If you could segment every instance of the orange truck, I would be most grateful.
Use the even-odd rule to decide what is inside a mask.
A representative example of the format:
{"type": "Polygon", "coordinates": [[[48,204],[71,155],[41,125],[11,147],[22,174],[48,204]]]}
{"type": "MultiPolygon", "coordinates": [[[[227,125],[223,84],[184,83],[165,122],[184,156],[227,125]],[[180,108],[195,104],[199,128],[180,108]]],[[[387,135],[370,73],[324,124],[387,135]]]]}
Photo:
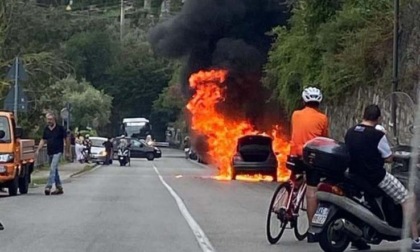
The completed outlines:
{"type": "Polygon", "coordinates": [[[18,191],[22,194],[26,194],[28,191],[31,174],[34,170],[35,152],[35,141],[30,139],[21,139],[23,133],[22,128],[16,126],[15,118],[12,112],[0,111],[0,188],[8,188],[8,192],[11,197],[17,195],[18,191]]]}

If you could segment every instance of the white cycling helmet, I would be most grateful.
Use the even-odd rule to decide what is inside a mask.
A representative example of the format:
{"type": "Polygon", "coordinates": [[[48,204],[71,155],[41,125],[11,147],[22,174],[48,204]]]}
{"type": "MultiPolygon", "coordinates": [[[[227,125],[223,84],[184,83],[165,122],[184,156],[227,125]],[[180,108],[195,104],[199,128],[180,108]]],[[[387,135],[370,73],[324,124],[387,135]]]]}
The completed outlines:
{"type": "Polygon", "coordinates": [[[317,88],[313,87],[309,87],[305,89],[304,89],[302,93],[302,97],[305,103],[306,102],[321,102],[323,98],[321,91],[317,88]]]}

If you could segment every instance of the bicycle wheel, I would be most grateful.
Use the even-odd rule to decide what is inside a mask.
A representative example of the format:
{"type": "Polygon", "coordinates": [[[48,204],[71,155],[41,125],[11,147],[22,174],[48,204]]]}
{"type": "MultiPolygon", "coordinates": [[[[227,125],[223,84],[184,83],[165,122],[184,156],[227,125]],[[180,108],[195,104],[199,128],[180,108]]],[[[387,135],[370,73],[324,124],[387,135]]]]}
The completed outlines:
{"type": "Polygon", "coordinates": [[[267,238],[270,244],[276,244],[280,239],[288,223],[287,214],[285,210],[280,211],[276,210],[280,208],[279,204],[281,204],[282,200],[285,197],[289,198],[291,195],[291,189],[290,184],[286,182],[279,185],[273,195],[268,212],[267,219],[266,228],[266,232],[267,238]],[[275,229],[274,231],[271,229],[275,229]]]}
{"type": "Polygon", "coordinates": [[[309,222],[306,209],[306,196],[305,198],[306,189],[303,193],[302,197],[299,199],[298,208],[296,208],[296,210],[295,214],[298,214],[295,218],[294,231],[296,238],[300,241],[304,240],[307,236],[309,228],[309,222]]]}

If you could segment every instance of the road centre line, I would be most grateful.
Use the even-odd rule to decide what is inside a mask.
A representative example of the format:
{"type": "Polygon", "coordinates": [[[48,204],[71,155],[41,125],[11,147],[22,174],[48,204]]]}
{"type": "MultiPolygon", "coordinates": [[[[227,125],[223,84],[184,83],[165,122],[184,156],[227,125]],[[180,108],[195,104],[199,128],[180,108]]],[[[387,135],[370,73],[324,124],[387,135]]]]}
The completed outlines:
{"type": "Polygon", "coordinates": [[[197,241],[203,252],[216,252],[216,251],[211,244],[204,232],[199,225],[194,219],[189,212],[182,200],[174,190],[167,184],[163,178],[155,165],[153,165],[153,167],[159,178],[162,183],[166,188],[175,200],[181,213],[189,225],[195,236],[197,241]]]}

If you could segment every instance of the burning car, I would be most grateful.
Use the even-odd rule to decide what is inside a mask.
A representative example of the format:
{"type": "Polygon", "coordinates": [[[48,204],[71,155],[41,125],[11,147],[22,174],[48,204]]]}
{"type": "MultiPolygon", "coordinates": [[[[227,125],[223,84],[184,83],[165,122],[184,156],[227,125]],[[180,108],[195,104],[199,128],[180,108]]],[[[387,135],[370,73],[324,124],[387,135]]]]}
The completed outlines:
{"type": "Polygon", "coordinates": [[[277,181],[277,171],[278,163],[276,155],[273,149],[273,139],[267,136],[257,135],[247,135],[238,139],[236,148],[236,152],[232,158],[231,169],[231,175],[232,179],[236,179],[236,175],[241,174],[257,174],[268,175],[273,177],[273,181],[277,181]]]}

